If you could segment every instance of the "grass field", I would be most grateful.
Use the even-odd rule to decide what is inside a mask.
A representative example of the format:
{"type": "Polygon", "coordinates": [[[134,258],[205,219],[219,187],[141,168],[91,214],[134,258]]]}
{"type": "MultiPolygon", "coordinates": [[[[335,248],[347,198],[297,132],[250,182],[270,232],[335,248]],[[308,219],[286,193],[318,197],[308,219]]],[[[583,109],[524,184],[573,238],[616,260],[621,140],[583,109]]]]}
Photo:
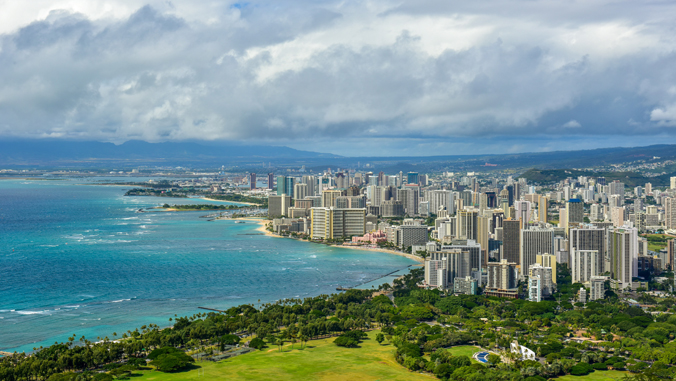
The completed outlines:
{"type": "Polygon", "coordinates": [[[435,380],[433,376],[410,372],[396,362],[394,358],[395,347],[389,344],[379,345],[375,340],[376,331],[371,331],[368,340],[364,340],[360,348],[349,349],[338,347],[332,343],[334,338],[312,341],[301,351],[297,343],[292,351],[290,345],[284,347],[284,352],[280,352],[274,347],[215,363],[205,362],[195,363],[199,368],[184,372],[174,373],[162,373],[155,371],[134,372],[141,375],[132,379],[145,381],[206,380],[325,380],[435,380]]]}
{"type": "Polygon", "coordinates": [[[604,381],[608,380],[611,381],[615,380],[619,380],[625,377],[629,373],[619,371],[611,370],[606,371],[596,371],[588,375],[584,376],[575,376],[569,375],[557,378],[554,380],[561,381],[604,381]]]}
{"type": "Polygon", "coordinates": [[[467,356],[471,358],[473,354],[481,351],[480,349],[474,346],[468,345],[464,345],[466,346],[457,346],[449,348],[448,351],[454,356],[467,356]]]}

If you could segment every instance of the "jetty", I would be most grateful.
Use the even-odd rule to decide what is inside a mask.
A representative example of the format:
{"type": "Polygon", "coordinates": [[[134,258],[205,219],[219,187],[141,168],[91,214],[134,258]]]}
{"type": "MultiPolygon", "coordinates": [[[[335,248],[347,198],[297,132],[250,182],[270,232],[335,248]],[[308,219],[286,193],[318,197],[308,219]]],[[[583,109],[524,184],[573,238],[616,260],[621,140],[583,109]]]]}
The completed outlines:
{"type": "Polygon", "coordinates": [[[410,265],[406,267],[406,268],[393,271],[389,273],[370,280],[365,282],[363,282],[355,286],[351,287],[337,287],[336,290],[339,291],[347,291],[361,286],[365,284],[370,283],[376,280],[384,278],[391,275],[395,273],[411,267],[415,265],[410,265]]]}
{"type": "Polygon", "coordinates": [[[226,313],[226,311],[222,310],[215,309],[211,308],[203,307],[198,307],[198,309],[202,309],[212,311],[224,313],[226,313]]]}

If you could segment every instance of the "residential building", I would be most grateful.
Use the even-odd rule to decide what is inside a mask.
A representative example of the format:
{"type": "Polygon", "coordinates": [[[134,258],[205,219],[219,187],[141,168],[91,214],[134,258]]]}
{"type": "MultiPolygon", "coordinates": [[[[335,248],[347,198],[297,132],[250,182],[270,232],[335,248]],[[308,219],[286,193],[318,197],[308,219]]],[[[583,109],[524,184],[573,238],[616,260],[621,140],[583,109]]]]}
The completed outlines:
{"type": "Polygon", "coordinates": [[[323,191],[322,192],[322,207],[327,208],[336,207],[336,199],[342,195],[342,192],[338,190],[325,190],[323,191]]]}
{"type": "Polygon", "coordinates": [[[631,287],[632,277],[638,277],[638,232],[636,228],[628,227],[624,227],[611,229],[608,234],[608,255],[610,262],[610,268],[611,278],[619,288],[624,289],[631,287]]]}
{"type": "Polygon", "coordinates": [[[425,276],[424,281],[427,286],[436,288],[445,289],[448,287],[448,273],[446,268],[447,264],[447,260],[431,260],[430,258],[426,258],[425,262],[424,271],[425,276]]]}
{"type": "Polygon", "coordinates": [[[593,276],[590,280],[590,290],[589,301],[605,299],[605,282],[607,278],[602,276],[593,276]]]}
{"type": "Polygon", "coordinates": [[[547,296],[553,294],[554,290],[554,284],[552,281],[552,267],[544,267],[539,264],[534,264],[529,266],[528,271],[528,278],[538,278],[539,282],[540,292],[542,296],[547,296]]]}
{"type": "Polygon", "coordinates": [[[598,250],[579,250],[572,248],[570,255],[570,265],[572,277],[572,283],[585,283],[590,281],[593,277],[598,275],[603,272],[599,265],[600,261],[598,259],[599,254],[598,250]]]}
{"type": "Polygon", "coordinates": [[[528,278],[528,289],[529,301],[534,302],[538,302],[542,301],[542,292],[541,281],[540,276],[536,275],[528,278]]]}
{"type": "Polygon", "coordinates": [[[516,264],[503,259],[501,262],[489,262],[487,268],[488,282],[484,293],[488,296],[496,296],[514,298],[518,298],[518,291],[516,288],[517,283],[516,264]]]}
{"type": "Polygon", "coordinates": [[[553,243],[554,233],[553,229],[544,229],[535,227],[527,230],[521,230],[519,257],[519,262],[518,262],[523,270],[528,269],[530,265],[537,263],[537,255],[540,254],[553,253],[553,243]]]}
{"type": "Polygon", "coordinates": [[[520,264],[520,250],[521,246],[520,242],[521,238],[521,225],[520,221],[508,219],[509,220],[503,220],[503,246],[502,259],[506,260],[510,263],[520,264]]]}
{"type": "Polygon", "coordinates": [[[462,278],[459,277],[454,279],[453,286],[454,284],[454,293],[458,294],[471,295],[477,295],[478,289],[478,280],[470,276],[467,276],[462,278]]]}

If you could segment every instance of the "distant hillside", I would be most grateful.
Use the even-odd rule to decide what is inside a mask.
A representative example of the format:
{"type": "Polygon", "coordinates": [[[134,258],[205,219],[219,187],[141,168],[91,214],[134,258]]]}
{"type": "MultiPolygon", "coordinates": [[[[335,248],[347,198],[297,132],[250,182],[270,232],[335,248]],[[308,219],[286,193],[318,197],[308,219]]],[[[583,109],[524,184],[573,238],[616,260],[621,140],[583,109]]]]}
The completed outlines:
{"type": "Polygon", "coordinates": [[[150,143],[142,141],[129,141],[117,146],[113,143],[69,141],[48,139],[44,140],[0,141],[0,165],[82,166],[129,165],[143,165],[147,164],[164,165],[221,165],[239,161],[264,161],[282,159],[290,160],[305,159],[334,158],[339,156],[298,150],[286,147],[228,144],[212,145],[184,142],[150,143]]]}
{"type": "Polygon", "coordinates": [[[649,182],[658,187],[670,185],[670,176],[676,176],[676,174],[670,174],[653,177],[645,177],[638,173],[634,172],[604,172],[582,171],[570,169],[542,170],[533,168],[520,175],[519,178],[524,178],[531,182],[544,184],[561,181],[569,177],[576,178],[579,176],[600,177],[605,177],[607,183],[615,180],[619,180],[629,187],[641,186],[649,182]]]}

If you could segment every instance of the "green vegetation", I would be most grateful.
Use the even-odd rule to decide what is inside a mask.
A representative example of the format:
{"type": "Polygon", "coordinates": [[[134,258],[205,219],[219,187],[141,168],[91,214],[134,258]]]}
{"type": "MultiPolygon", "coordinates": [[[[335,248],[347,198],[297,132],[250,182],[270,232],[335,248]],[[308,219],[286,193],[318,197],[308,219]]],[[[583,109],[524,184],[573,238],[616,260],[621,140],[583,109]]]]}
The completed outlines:
{"type": "Polygon", "coordinates": [[[654,187],[667,186],[670,184],[670,177],[676,174],[669,174],[652,177],[646,177],[636,172],[605,172],[585,171],[570,169],[553,169],[549,170],[532,168],[519,176],[519,178],[524,178],[531,182],[544,184],[561,181],[569,177],[587,176],[592,177],[605,177],[607,182],[618,180],[624,183],[629,187],[641,186],[648,182],[652,183],[654,187]]]}
{"type": "Polygon", "coordinates": [[[230,194],[226,195],[209,195],[208,197],[215,200],[227,201],[234,202],[245,203],[249,203],[256,204],[262,207],[267,207],[268,203],[267,197],[263,198],[254,197],[237,194],[230,194]]]}
{"type": "Polygon", "coordinates": [[[391,344],[378,344],[375,339],[378,331],[371,331],[357,348],[345,348],[336,346],[333,338],[329,338],[310,341],[307,346],[301,349],[297,344],[292,350],[290,343],[285,344],[283,351],[271,350],[259,351],[219,362],[201,362],[196,364],[201,368],[187,372],[165,374],[149,370],[140,372],[141,377],[133,377],[137,381],[166,381],[199,379],[212,380],[272,380],[276,381],[289,380],[420,380],[435,380],[431,376],[411,372],[396,363],[393,356],[394,348],[391,344]],[[198,373],[202,375],[198,379],[198,373]]]}
{"type": "Polygon", "coordinates": [[[203,204],[194,204],[178,205],[174,205],[164,204],[162,207],[166,209],[173,209],[181,211],[197,211],[220,210],[231,210],[247,208],[242,206],[236,205],[225,205],[203,204]]]}
{"type": "Polygon", "coordinates": [[[654,251],[659,251],[667,246],[667,241],[675,238],[670,236],[662,234],[652,234],[643,236],[648,240],[648,249],[654,251]]]}
{"type": "MultiPolygon", "coordinates": [[[[672,380],[676,374],[676,298],[651,299],[655,315],[621,302],[613,291],[607,290],[606,299],[573,306],[571,301],[580,284],[571,284],[568,269],[562,268],[557,274],[558,290],[553,299],[536,303],[482,296],[451,296],[436,290],[424,290],[417,287],[422,277],[422,269],[418,269],[388,285],[379,287],[380,293],[389,293],[394,299],[370,290],[351,290],[344,293],[303,299],[289,299],[258,306],[242,305],[220,313],[204,313],[172,319],[173,328],[161,330],[155,324],[124,333],[120,342],[111,342],[106,338],[96,345],[81,337],[82,346],[72,346],[74,340],[39,350],[32,356],[17,354],[0,359],[0,379],[10,381],[69,377],[73,372],[103,367],[111,377],[137,377],[149,380],[174,380],[195,378],[201,370],[211,378],[268,379],[386,379],[437,378],[454,381],[475,380],[543,380],[572,375],[585,379],[612,379],[618,370],[627,370],[631,380],[672,380]],[[515,337],[539,356],[539,361],[518,359],[508,348],[515,337]],[[470,356],[480,350],[501,354],[488,357],[489,364],[474,363],[470,356]],[[141,369],[146,358],[154,369],[141,369]],[[136,359],[124,365],[120,362],[123,357],[136,359]],[[234,347],[248,343],[256,349],[234,347]],[[192,358],[213,361],[193,363],[192,358]]],[[[92,380],[93,374],[77,376],[84,380],[92,380]]]]}

